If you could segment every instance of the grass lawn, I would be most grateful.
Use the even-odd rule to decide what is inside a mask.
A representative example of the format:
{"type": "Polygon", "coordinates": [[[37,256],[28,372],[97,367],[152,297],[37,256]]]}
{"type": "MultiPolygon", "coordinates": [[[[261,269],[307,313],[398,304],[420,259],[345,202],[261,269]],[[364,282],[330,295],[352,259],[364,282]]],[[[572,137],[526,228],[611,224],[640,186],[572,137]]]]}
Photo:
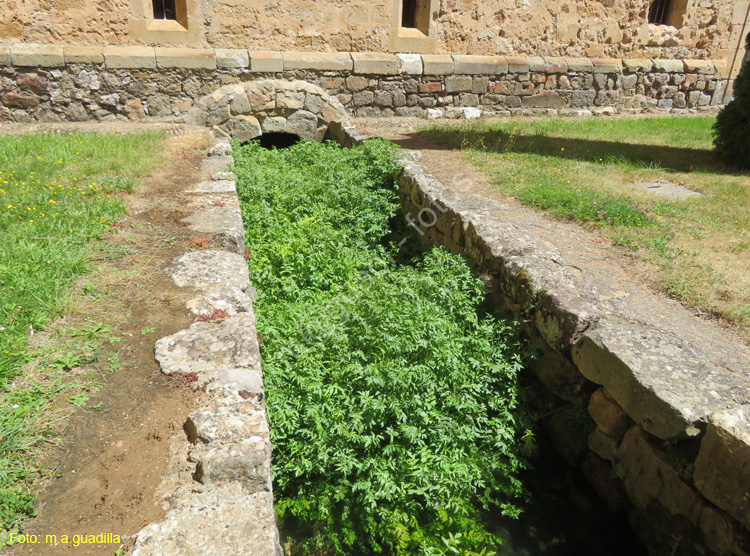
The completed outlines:
{"type": "Polygon", "coordinates": [[[658,284],[671,295],[705,312],[734,323],[745,337],[750,337],[750,176],[720,163],[712,152],[712,128],[714,117],[586,120],[552,120],[521,122],[474,123],[457,126],[431,126],[426,130],[432,139],[444,145],[464,150],[468,159],[479,169],[490,174],[499,190],[530,206],[595,226],[615,244],[628,246],[646,260],[659,266],[658,284]],[[634,182],[666,180],[702,195],[684,200],[669,200],[630,186],[634,182]]]}
{"type": "MultiPolygon", "coordinates": [[[[39,471],[34,460],[36,447],[50,435],[45,409],[58,394],[70,387],[63,373],[81,364],[108,330],[104,324],[92,322],[72,334],[73,344],[51,348],[44,354],[29,352],[29,335],[45,327],[53,318],[64,314],[75,300],[69,286],[91,269],[89,255],[100,239],[125,210],[118,194],[132,190],[138,179],[160,161],[160,147],[163,137],[159,132],[125,136],[65,133],[57,134],[0,137],[0,537],[17,527],[20,516],[31,514],[33,498],[29,482],[39,471]],[[23,376],[24,365],[36,358],[37,375],[45,380],[31,380],[23,376]]],[[[73,395],[69,402],[80,406],[84,395],[73,395]]]]}

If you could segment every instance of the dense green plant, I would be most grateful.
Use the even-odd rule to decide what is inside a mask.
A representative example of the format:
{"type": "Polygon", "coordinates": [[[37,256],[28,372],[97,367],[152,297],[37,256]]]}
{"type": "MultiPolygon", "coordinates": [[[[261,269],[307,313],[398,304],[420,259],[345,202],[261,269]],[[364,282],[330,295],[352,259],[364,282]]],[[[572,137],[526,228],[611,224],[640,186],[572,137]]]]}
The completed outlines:
{"type": "Polygon", "coordinates": [[[518,341],[508,324],[476,316],[484,289],[461,259],[437,248],[407,264],[392,263],[409,257],[395,246],[389,222],[397,222],[398,203],[391,179],[396,168],[390,144],[372,140],[347,151],[331,144],[302,143],[282,151],[266,151],[254,143],[234,148],[238,190],[247,236],[251,282],[258,288],[256,307],[272,436],[276,508],[283,521],[309,532],[296,540],[308,551],[321,550],[331,554],[362,554],[383,551],[394,554],[490,554],[499,542],[481,525],[481,508],[499,507],[508,515],[518,514],[513,501],[524,494],[518,479],[524,422],[517,407],[518,341]]]}
{"type": "MultiPolygon", "coordinates": [[[[714,143],[718,155],[727,162],[743,168],[750,168],[750,63],[746,63],[734,80],[734,97],[718,115],[714,127],[715,138],[714,143]]],[[[750,32],[746,38],[746,50],[750,51],[750,32]]]]}

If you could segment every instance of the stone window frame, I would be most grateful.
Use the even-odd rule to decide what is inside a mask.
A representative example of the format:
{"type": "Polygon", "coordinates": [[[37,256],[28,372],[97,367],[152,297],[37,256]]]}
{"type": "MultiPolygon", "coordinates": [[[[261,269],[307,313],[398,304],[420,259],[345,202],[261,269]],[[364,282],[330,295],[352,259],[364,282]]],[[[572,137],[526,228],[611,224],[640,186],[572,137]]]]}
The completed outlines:
{"type": "Polygon", "coordinates": [[[131,16],[129,23],[129,30],[132,35],[148,44],[189,45],[200,44],[201,36],[200,0],[175,0],[176,14],[176,19],[154,19],[154,13],[153,0],[130,0],[131,16]]]}
{"type": "Polygon", "coordinates": [[[392,0],[394,4],[393,16],[389,32],[389,44],[391,52],[422,52],[426,53],[435,52],[437,44],[437,31],[435,20],[439,7],[440,0],[416,0],[416,27],[401,27],[402,23],[404,0],[392,0]]]}

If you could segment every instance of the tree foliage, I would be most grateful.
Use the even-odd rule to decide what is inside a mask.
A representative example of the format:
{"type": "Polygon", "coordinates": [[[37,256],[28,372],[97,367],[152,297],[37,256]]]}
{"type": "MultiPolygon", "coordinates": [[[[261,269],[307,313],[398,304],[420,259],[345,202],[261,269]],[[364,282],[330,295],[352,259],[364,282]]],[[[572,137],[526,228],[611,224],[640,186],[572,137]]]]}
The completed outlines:
{"type": "MultiPolygon", "coordinates": [[[[715,137],[714,142],[717,154],[725,161],[741,168],[750,168],[750,64],[747,60],[734,81],[734,97],[718,115],[714,128],[715,137]]],[[[746,38],[746,50],[750,52],[750,32],[746,38]]]]}

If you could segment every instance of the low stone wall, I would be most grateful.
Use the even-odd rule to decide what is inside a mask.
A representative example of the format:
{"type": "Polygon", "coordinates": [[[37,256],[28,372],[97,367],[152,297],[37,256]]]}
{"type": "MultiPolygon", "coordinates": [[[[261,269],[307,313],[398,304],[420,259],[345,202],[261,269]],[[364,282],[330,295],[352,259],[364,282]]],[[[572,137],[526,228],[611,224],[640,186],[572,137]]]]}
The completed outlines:
{"type": "MultiPolygon", "coordinates": [[[[540,354],[530,367],[563,408],[566,402],[589,413],[593,427],[566,419],[564,411],[556,411],[544,420],[561,455],[584,474],[613,510],[628,511],[634,528],[654,555],[750,555],[750,350],[746,344],[732,341],[676,304],[657,310],[642,291],[643,302],[634,299],[639,291],[625,292],[598,279],[593,269],[582,270],[566,259],[566,254],[544,247],[532,237],[531,229],[493,215],[501,214],[497,203],[484,197],[454,191],[426,173],[413,152],[397,180],[404,205],[425,241],[467,256],[486,277],[495,301],[520,314],[527,335],[540,354]]],[[[333,123],[328,135],[347,147],[367,139],[352,127],[333,123]]]]}
{"type": "Polygon", "coordinates": [[[223,86],[264,79],[307,81],[336,97],[352,116],[410,116],[429,115],[453,117],[520,114],[569,114],[618,111],[695,112],[715,108],[731,98],[726,77],[728,69],[722,60],[609,59],[407,54],[280,52],[254,52],[238,49],[197,49],[0,44],[0,120],[24,122],[138,119],[178,122],[187,122],[189,113],[201,100],[223,86]]]}
{"type": "Polygon", "coordinates": [[[214,178],[198,184],[186,192],[199,209],[184,221],[191,229],[203,237],[207,236],[222,249],[189,252],[175,260],[170,272],[176,287],[193,289],[197,295],[186,306],[199,319],[187,329],[159,340],[155,347],[155,356],[164,374],[187,376],[208,393],[208,403],[190,414],[184,427],[185,435],[176,435],[170,441],[172,452],[168,471],[156,497],[167,510],[163,521],[148,525],[138,533],[132,556],[183,556],[187,554],[220,554],[224,556],[243,556],[249,554],[282,556],[274,512],[271,473],[271,448],[259,351],[247,264],[244,257],[245,237],[233,176],[224,170],[233,159],[225,154],[230,145],[221,143],[203,163],[203,171],[214,178]]]}

